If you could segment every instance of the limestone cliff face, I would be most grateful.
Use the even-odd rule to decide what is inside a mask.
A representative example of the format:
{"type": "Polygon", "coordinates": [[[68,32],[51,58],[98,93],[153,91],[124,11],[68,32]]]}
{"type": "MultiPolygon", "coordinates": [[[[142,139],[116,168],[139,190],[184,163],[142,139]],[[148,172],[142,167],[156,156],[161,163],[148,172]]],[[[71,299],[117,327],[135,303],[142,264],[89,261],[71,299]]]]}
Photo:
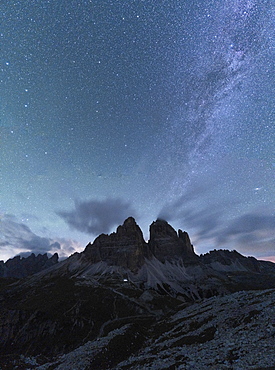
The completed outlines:
{"type": "Polygon", "coordinates": [[[166,221],[158,219],[158,220],[152,223],[150,227],[150,234],[149,247],[153,255],[162,262],[189,257],[195,256],[194,250],[187,232],[178,231],[178,234],[166,221]]]}
{"type": "Polygon", "coordinates": [[[190,238],[187,232],[180,229],[179,228],[178,233],[179,239],[183,242],[184,246],[184,254],[191,256],[194,256],[195,254],[193,245],[191,243],[190,238]]]}
{"type": "Polygon", "coordinates": [[[141,230],[132,217],[130,217],[124,221],[123,225],[118,226],[116,232],[109,235],[103,234],[96,238],[93,244],[88,244],[84,252],[85,256],[93,263],[104,261],[111,265],[116,265],[128,268],[133,271],[135,271],[141,267],[144,263],[145,258],[148,254],[148,250],[147,245],[144,240],[143,235],[141,230]]]}
{"type": "Polygon", "coordinates": [[[106,262],[110,265],[115,265],[124,267],[136,272],[144,263],[146,258],[156,257],[160,261],[164,263],[166,260],[170,261],[188,257],[196,256],[193,249],[190,239],[187,233],[180,230],[178,234],[166,221],[158,220],[152,223],[150,227],[150,239],[147,244],[144,240],[143,235],[141,230],[132,217],[128,217],[123,224],[117,228],[116,232],[109,235],[103,234],[96,238],[94,242],[86,247],[84,254],[86,258],[88,258],[90,262],[94,263],[102,261],[106,262]]]}

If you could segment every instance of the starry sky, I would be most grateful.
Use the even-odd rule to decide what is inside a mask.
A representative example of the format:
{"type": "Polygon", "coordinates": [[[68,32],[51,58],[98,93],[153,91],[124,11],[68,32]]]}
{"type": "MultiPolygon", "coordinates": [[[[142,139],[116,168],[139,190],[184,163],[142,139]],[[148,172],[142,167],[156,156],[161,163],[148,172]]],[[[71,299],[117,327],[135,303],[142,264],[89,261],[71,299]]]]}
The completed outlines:
{"type": "Polygon", "coordinates": [[[110,233],[129,216],[134,216],[148,239],[148,225],[158,217],[167,220],[173,227],[187,230],[198,254],[217,248],[237,249],[242,254],[275,261],[275,153],[275,108],[274,24],[275,8],[274,0],[89,0],[2,0],[0,7],[0,131],[1,135],[0,258],[5,260],[19,253],[24,257],[30,253],[58,253],[62,258],[82,249],[100,233],[110,233]]]}

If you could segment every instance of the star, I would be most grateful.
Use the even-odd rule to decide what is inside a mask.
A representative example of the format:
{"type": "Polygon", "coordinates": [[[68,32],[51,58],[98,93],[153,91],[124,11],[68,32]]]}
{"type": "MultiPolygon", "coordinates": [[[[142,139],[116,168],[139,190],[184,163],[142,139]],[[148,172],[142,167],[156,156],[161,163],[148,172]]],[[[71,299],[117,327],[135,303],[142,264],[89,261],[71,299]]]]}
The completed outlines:
{"type": "MultiPolygon", "coordinates": [[[[92,226],[104,219],[112,212],[118,217],[130,211],[139,217],[137,221],[146,234],[147,226],[161,214],[177,228],[186,228],[199,254],[214,248],[234,249],[259,257],[265,253],[271,256],[274,252],[270,247],[274,233],[270,219],[274,206],[274,92],[273,5],[270,1],[163,1],[61,1],[55,2],[35,2],[23,1],[5,2],[5,16],[1,24],[1,50],[2,56],[0,100],[1,104],[1,164],[3,171],[0,199],[2,210],[20,220],[23,214],[32,214],[27,226],[36,231],[46,228],[51,239],[73,239],[83,246],[96,236],[82,231],[81,225],[75,231],[57,214],[57,210],[70,210],[78,200],[87,212],[89,222],[92,226]],[[246,226],[257,219],[254,231],[245,233],[246,226]],[[243,226],[243,231],[234,233],[235,225],[243,226]]],[[[15,245],[10,245],[11,255],[16,249],[15,245]]]]}

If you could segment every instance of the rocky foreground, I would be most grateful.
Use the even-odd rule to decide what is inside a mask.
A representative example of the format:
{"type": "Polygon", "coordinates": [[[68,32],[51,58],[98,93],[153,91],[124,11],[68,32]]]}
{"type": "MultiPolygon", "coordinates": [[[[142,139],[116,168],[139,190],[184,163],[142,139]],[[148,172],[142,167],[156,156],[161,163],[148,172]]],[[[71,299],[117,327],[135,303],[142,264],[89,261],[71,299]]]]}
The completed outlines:
{"type": "Polygon", "coordinates": [[[221,369],[275,369],[275,289],[255,292],[240,292],[222,297],[215,297],[208,299],[184,309],[179,309],[177,313],[167,316],[150,327],[147,333],[143,333],[136,327],[130,324],[122,325],[121,329],[116,329],[94,341],[90,341],[73,351],[60,357],[54,362],[38,367],[39,370],[46,369],[127,369],[221,369]],[[146,339],[141,348],[127,359],[116,364],[116,359],[127,355],[134,343],[140,335],[145,335],[146,339]]]}
{"type": "Polygon", "coordinates": [[[195,252],[187,233],[180,230],[176,232],[166,221],[158,220],[151,224],[149,241],[145,242],[141,231],[134,219],[130,217],[110,235],[102,234],[81,253],[76,253],[67,259],[24,279],[12,280],[5,278],[0,279],[0,369],[82,369],[271,369],[275,368],[274,346],[275,342],[275,264],[245,257],[234,251],[218,250],[199,257],[195,252]]]}
{"type": "Polygon", "coordinates": [[[37,369],[41,370],[60,369],[84,370],[93,369],[194,369],[200,370],[209,369],[233,369],[237,370],[256,369],[275,369],[274,347],[275,343],[275,290],[260,291],[238,292],[227,296],[210,298],[186,308],[178,308],[177,312],[169,314],[146,328],[146,318],[140,318],[140,322],[124,323],[114,329],[103,331],[94,341],[88,341],[71,352],[59,356],[53,361],[40,365],[42,356],[22,356],[13,362],[14,368],[23,369],[37,369]]]}

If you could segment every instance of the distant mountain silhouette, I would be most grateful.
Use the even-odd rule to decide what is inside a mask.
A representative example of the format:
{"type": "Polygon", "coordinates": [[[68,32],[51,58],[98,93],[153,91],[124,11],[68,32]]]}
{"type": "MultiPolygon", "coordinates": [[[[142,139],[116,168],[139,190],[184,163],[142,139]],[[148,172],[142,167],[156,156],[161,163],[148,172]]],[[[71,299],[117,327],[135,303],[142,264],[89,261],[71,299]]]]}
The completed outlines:
{"type": "Polygon", "coordinates": [[[58,254],[56,253],[49,258],[46,253],[42,255],[38,254],[36,257],[34,253],[27,257],[16,256],[13,258],[9,259],[5,262],[0,260],[0,277],[19,278],[23,278],[48,268],[58,263],[58,254]]]}

